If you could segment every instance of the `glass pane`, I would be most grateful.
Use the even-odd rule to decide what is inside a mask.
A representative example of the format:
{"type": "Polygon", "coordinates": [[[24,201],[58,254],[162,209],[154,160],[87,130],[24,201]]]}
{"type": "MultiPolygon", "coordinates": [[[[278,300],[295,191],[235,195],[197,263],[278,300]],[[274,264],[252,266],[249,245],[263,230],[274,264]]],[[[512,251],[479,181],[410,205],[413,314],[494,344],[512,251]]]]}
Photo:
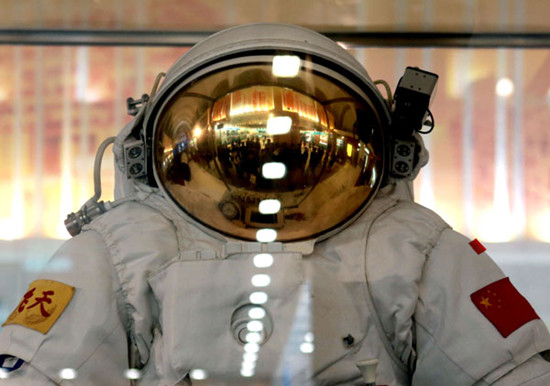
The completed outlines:
{"type": "MultiPolygon", "coordinates": [[[[457,230],[484,243],[490,254],[534,307],[541,318],[550,326],[550,304],[547,299],[550,268],[550,148],[550,51],[546,49],[508,49],[348,47],[374,79],[384,79],[394,89],[406,66],[416,66],[439,74],[439,85],[431,110],[435,118],[435,130],[423,137],[430,152],[430,162],[415,181],[416,200],[439,214],[457,230]]],[[[10,75],[0,78],[0,152],[0,320],[4,320],[17,304],[27,287],[51,255],[69,236],[63,223],[68,213],[75,211],[93,194],[92,174],[96,149],[104,139],[117,133],[131,119],[126,113],[126,98],[149,93],[158,73],[166,70],[186,49],[180,47],[16,46],[0,45],[0,73],[10,75]]],[[[364,3],[344,0],[335,2],[225,2],[235,7],[225,13],[212,1],[194,2],[196,19],[172,4],[156,6],[150,1],[119,2],[116,10],[108,8],[105,2],[92,2],[86,18],[70,7],[61,21],[45,8],[43,15],[12,2],[11,9],[20,19],[14,24],[10,18],[0,19],[0,25],[12,26],[73,27],[87,25],[93,28],[108,26],[131,29],[138,25],[153,28],[217,29],[221,25],[248,21],[249,14],[266,20],[294,22],[312,20],[320,27],[343,26],[393,28],[390,22],[397,12],[408,14],[401,30],[423,28],[414,17],[421,9],[406,1],[364,3]],[[369,16],[358,18],[357,9],[370,11],[369,16]],[[340,10],[338,18],[329,18],[336,9],[340,10]],[[121,14],[130,15],[123,24],[121,14]],[[181,19],[179,25],[169,16],[181,19]],[[282,15],[285,5],[289,13],[282,15]]],[[[113,159],[108,150],[102,166],[102,200],[113,200],[114,176],[113,159]]],[[[287,326],[302,342],[301,353],[308,353],[316,348],[308,325],[287,326]]],[[[546,25],[538,19],[545,13],[531,12],[543,2],[526,1],[524,10],[529,16],[524,30],[538,30],[546,25]]],[[[496,17],[473,21],[476,28],[503,28],[496,17]]],[[[500,2],[487,2],[479,6],[483,15],[492,15],[500,2]]],[[[305,313],[295,317],[307,320],[310,305],[305,302],[296,307],[305,313]]],[[[464,25],[448,20],[442,28],[459,29],[464,25]]],[[[469,10],[457,2],[456,11],[468,15],[469,10]]],[[[199,380],[206,375],[195,368],[194,379],[199,380]]],[[[272,262],[253,262],[258,267],[268,267],[272,262]]],[[[308,370],[311,363],[291,362],[308,370]]],[[[247,324],[248,332],[255,332],[256,326],[247,324]]],[[[433,8],[433,14],[445,13],[443,9],[433,8]]],[[[251,299],[251,304],[261,304],[261,299],[251,299]]],[[[251,312],[263,309],[252,306],[246,313],[251,312]]],[[[263,277],[253,286],[261,287],[263,277]]],[[[58,1],[59,7],[70,3],[58,1]]]]}
{"type": "MultiPolygon", "coordinates": [[[[433,133],[424,137],[431,156],[430,162],[417,179],[415,186],[417,201],[433,209],[458,230],[486,242],[508,243],[506,248],[495,246],[494,257],[504,265],[525,267],[515,271],[532,273],[528,280],[522,279],[516,284],[534,295],[529,297],[546,320],[550,320],[550,311],[542,291],[549,261],[541,257],[548,251],[550,239],[550,132],[545,125],[550,119],[550,54],[548,50],[458,49],[413,49],[361,48],[352,51],[365,66],[373,79],[386,79],[394,88],[405,67],[413,65],[438,73],[440,77],[437,93],[431,109],[436,119],[436,127],[433,133]]],[[[69,238],[62,222],[67,214],[78,209],[93,193],[92,175],[95,150],[104,138],[115,134],[130,119],[125,113],[125,99],[129,96],[138,97],[150,89],[158,72],[164,71],[185,50],[179,48],[61,47],[1,46],[0,51],[0,72],[11,75],[0,82],[0,105],[3,161],[0,168],[0,240],[18,240],[12,243],[5,241],[2,260],[8,270],[34,270],[38,261],[43,262],[59,242],[53,241],[69,238]],[[22,245],[48,245],[28,249],[22,245]]],[[[28,283],[14,275],[7,275],[14,280],[12,290],[2,293],[2,312],[4,317],[28,283]]],[[[102,167],[103,200],[112,199],[114,169],[109,151],[102,167]]]]}

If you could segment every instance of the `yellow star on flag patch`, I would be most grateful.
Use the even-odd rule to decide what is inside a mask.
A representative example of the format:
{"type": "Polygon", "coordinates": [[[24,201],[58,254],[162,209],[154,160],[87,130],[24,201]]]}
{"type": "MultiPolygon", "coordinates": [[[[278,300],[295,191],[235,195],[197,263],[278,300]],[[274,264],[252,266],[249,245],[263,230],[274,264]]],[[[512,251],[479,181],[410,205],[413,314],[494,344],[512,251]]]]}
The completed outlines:
{"type": "Polygon", "coordinates": [[[55,323],[71,300],[74,293],[74,287],[52,280],[36,280],[30,284],[29,288],[21,300],[19,304],[2,325],[17,324],[40,332],[45,335],[55,323]]]}

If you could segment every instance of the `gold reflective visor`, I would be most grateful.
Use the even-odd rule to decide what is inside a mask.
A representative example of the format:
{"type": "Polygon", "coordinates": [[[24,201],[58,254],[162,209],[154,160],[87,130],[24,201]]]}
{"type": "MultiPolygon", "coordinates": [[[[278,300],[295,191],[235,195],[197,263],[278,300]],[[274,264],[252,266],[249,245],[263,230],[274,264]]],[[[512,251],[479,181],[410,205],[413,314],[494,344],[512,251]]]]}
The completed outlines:
{"type": "Polygon", "coordinates": [[[190,215],[205,225],[231,237],[262,242],[302,240],[318,236],[342,224],[360,210],[372,197],[378,186],[382,171],[382,152],[381,123],[376,111],[368,101],[361,100],[336,81],[320,73],[301,69],[292,76],[275,72],[270,64],[255,64],[226,69],[198,79],[180,90],[163,105],[156,123],[154,138],[156,172],[160,183],[173,200],[190,215]]]}

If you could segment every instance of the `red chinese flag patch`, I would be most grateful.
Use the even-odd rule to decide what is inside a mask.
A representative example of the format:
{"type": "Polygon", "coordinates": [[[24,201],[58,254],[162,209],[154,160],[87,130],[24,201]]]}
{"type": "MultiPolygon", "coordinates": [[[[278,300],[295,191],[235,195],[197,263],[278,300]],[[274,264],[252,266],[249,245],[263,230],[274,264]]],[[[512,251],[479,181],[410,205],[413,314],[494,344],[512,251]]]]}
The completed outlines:
{"type": "Polygon", "coordinates": [[[471,294],[471,299],[480,312],[495,326],[501,335],[506,338],[513,332],[528,322],[535,319],[540,319],[530,304],[517,290],[510,281],[508,277],[492,283],[485,287],[471,294]]]}
{"type": "Polygon", "coordinates": [[[469,244],[474,250],[478,255],[486,251],[486,248],[476,239],[472,241],[469,244]]]}

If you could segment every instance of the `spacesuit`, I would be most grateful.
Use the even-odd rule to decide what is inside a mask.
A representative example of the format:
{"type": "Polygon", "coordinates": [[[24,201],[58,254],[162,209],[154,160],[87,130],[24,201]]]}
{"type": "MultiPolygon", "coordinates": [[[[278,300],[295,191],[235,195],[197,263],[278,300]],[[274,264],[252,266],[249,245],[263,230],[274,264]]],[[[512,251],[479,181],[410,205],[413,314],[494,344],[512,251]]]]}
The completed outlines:
{"type": "MultiPolygon", "coordinates": [[[[261,24],[236,27],[216,34],[191,49],[168,70],[161,85],[139,101],[129,101],[136,116],[113,141],[117,174],[116,201],[100,203],[98,194],[67,222],[74,237],[62,245],[5,322],[0,335],[0,384],[150,385],[210,384],[221,385],[490,385],[550,385],[550,336],[543,322],[486,253],[482,244],[454,232],[439,216],[413,202],[411,182],[428,158],[419,133],[428,107],[404,91],[384,99],[363,68],[343,48],[319,34],[296,26],[261,24]],[[365,360],[377,364],[368,375],[359,368],[365,360]],[[403,121],[415,128],[404,134],[403,121]]],[[[402,90],[418,86],[420,100],[432,92],[433,75],[416,68],[402,79],[402,90]]]]}

